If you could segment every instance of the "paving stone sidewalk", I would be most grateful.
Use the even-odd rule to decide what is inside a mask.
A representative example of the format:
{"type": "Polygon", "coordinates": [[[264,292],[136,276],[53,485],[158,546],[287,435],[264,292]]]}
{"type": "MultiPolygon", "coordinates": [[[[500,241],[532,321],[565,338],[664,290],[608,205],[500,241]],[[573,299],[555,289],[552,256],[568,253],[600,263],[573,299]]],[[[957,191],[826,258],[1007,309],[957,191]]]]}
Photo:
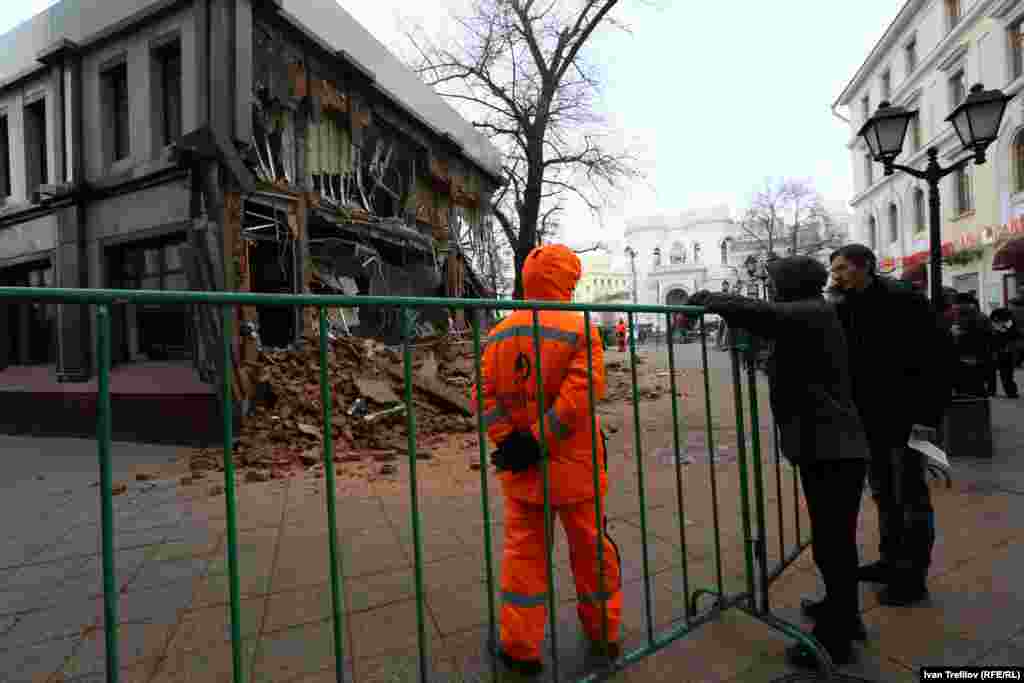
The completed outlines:
{"type": "MultiPolygon", "coordinates": [[[[1024,465],[1016,459],[1024,440],[1019,402],[993,401],[997,454],[991,462],[957,462],[954,487],[933,486],[939,531],[929,605],[903,610],[879,607],[871,589],[863,589],[863,604],[870,637],[851,672],[871,681],[917,681],[917,666],[950,663],[1024,664],[1024,596],[1016,585],[1024,556],[1019,543],[1024,497],[1024,465]]],[[[223,496],[209,496],[210,480],[200,486],[180,486],[175,482],[135,482],[116,499],[121,681],[231,681],[231,660],[223,496]]],[[[10,526],[0,553],[0,670],[3,681],[105,681],[102,587],[98,549],[99,499],[78,474],[37,479],[24,474],[3,490],[3,517],[32,529],[10,526]],[[41,509],[48,510],[40,519],[19,519],[18,509],[41,509]]],[[[309,477],[247,485],[239,489],[242,654],[246,681],[335,681],[324,480],[309,477]]],[[[685,523],[680,529],[674,459],[655,452],[645,459],[647,516],[639,517],[635,462],[626,457],[612,463],[613,492],[607,503],[611,530],[623,556],[626,646],[641,646],[648,636],[648,594],[654,631],[659,633],[685,617],[687,593],[717,586],[711,498],[711,468],[704,458],[682,467],[685,523]],[[645,582],[641,525],[647,529],[645,582]]],[[[338,517],[345,582],[343,601],[346,681],[417,681],[417,608],[409,490],[366,482],[347,482],[338,489],[338,517]]],[[[427,479],[421,492],[424,618],[428,667],[436,680],[490,680],[491,661],[483,647],[488,621],[484,526],[479,487],[455,495],[427,479]]],[[[788,641],[741,613],[731,612],[613,677],[613,681],[771,681],[788,673],[781,654],[788,641]]],[[[808,533],[806,511],[794,493],[792,469],[768,458],[764,470],[769,561],[774,564],[808,533]]],[[[737,465],[729,458],[714,467],[721,537],[721,584],[727,594],[743,590],[745,583],[737,465]]],[[[555,552],[561,679],[572,680],[597,665],[586,656],[576,616],[568,554],[562,537],[555,552]]],[[[821,589],[807,551],[771,587],[778,615],[799,623],[798,600],[821,589]]],[[[861,521],[862,558],[874,559],[877,545],[874,505],[866,498],[861,521]]],[[[491,476],[491,538],[496,577],[501,550],[502,504],[491,476]]],[[[3,446],[31,449],[32,440],[9,440],[3,446]]],[[[69,440],[67,451],[88,449],[69,440]]]]}

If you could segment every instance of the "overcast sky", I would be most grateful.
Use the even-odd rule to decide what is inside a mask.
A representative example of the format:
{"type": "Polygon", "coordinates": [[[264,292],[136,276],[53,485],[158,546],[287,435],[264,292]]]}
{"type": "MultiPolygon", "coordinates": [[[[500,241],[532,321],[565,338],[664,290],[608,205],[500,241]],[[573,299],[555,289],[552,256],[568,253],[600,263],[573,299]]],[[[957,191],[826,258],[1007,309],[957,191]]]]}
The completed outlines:
{"type": "MultiPolygon", "coordinates": [[[[750,193],[767,176],[809,177],[826,199],[848,201],[852,193],[852,169],[845,145],[851,130],[831,114],[830,106],[903,5],[903,0],[744,2],[695,3],[688,0],[622,0],[616,14],[630,25],[634,33],[608,32],[593,43],[589,59],[603,68],[605,79],[601,107],[632,152],[640,158],[647,180],[628,188],[618,207],[605,215],[601,238],[621,237],[624,222],[631,217],[675,212],[722,203],[740,211],[750,193]]],[[[459,8],[464,0],[339,0],[341,4],[388,47],[402,49],[402,27],[419,22],[430,32],[451,31],[448,13],[459,8]]],[[[0,4],[0,34],[53,4],[52,0],[21,0],[0,4]]],[[[586,211],[574,210],[566,217],[565,239],[576,242],[594,236],[596,223],[586,211]]]]}

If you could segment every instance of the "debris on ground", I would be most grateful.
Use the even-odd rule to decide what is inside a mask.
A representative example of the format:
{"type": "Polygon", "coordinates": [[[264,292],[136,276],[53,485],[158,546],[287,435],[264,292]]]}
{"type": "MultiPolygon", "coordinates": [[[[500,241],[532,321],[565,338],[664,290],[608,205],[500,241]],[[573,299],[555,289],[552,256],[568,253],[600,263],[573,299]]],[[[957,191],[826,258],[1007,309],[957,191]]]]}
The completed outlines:
{"type": "Polygon", "coordinates": [[[127,492],[127,483],[117,483],[112,486],[112,495],[116,496],[123,494],[127,492]]]}
{"type": "MultiPolygon", "coordinates": [[[[257,388],[252,412],[243,419],[233,452],[236,468],[258,471],[275,480],[302,471],[323,474],[324,449],[318,337],[309,335],[302,350],[262,350],[242,367],[251,385],[257,388]]],[[[334,463],[387,463],[408,455],[407,421],[402,350],[372,340],[346,336],[330,339],[328,351],[331,414],[330,421],[334,463]]],[[[459,435],[475,432],[477,424],[470,395],[476,372],[471,345],[448,336],[417,340],[410,350],[412,361],[412,395],[420,460],[432,459],[459,435]]],[[[189,453],[189,468],[193,477],[206,471],[223,471],[222,450],[197,448],[189,453]]],[[[384,465],[380,474],[394,474],[394,465],[384,465]]],[[[256,481],[246,474],[245,481],[256,481]]]]}

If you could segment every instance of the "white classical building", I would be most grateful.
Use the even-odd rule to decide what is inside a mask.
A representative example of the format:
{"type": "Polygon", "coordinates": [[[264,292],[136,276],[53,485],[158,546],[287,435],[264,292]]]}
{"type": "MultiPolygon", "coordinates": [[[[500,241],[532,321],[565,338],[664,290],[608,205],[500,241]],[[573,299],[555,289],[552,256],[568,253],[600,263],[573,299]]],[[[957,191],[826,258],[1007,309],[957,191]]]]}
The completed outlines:
{"type": "Polygon", "coordinates": [[[1024,0],[908,0],[835,102],[832,111],[845,106],[850,126],[849,148],[855,176],[855,192],[851,204],[856,211],[853,239],[871,246],[878,253],[882,267],[922,286],[926,283],[929,240],[928,189],[925,183],[900,172],[885,177],[882,166],[871,161],[857,131],[884,99],[920,113],[907,135],[899,163],[921,169],[927,164],[927,148],[936,147],[943,167],[963,156],[959,139],[945,118],[978,82],[988,89],[998,88],[1011,95],[998,140],[989,147],[985,165],[969,164],[964,170],[945,177],[940,186],[942,249],[949,262],[943,268],[943,284],[977,295],[985,311],[1005,304],[1020,292],[1024,267],[1024,118],[1024,99],[1017,97],[1024,87],[1024,0]]]}
{"type": "MultiPolygon", "coordinates": [[[[621,251],[625,255],[627,247],[636,256],[626,256],[626,269],[631,275],[635,266],[637,285],[637,302],[644,304],[682,304],[695,292],[702,289],[721,291],[725,282],[732,288],[737,282],[748,280],[742,261],[749,253],[734,248],[743,236],[740,227],[734,222],[727,205],[706,209],[693,210],[681,214],[656,216],[629,221],[625,230],[625,245],[621,251]]],[[[651,322],[661,329],[665,322],[653,316],[642,316],[645,322],[651,322]]]]}

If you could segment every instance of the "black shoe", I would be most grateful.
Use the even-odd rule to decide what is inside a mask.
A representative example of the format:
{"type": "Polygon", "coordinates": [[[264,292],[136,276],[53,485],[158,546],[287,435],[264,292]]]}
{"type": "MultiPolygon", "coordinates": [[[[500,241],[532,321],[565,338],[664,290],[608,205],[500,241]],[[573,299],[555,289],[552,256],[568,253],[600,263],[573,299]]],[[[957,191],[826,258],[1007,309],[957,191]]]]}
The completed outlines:
{"type": "Polygon", "coordinates": [[[522,660],[514,658],[503,651],[499,651],[499,658],[508,669],[523,676],[532,677],[539,675],[542,671],[543,667],[542,662],[535,660],[522,660]]]}
{"type": "Polygon", "coordinates": [[[890,571],[889,566],[882,560],[859,567],[857,571],[857,577],[859,582],[868,582],[885,584],[889,583],[889,577],[890,571]]]}
{"type": "Polygon", "coordinates": [[[502,650],[494,642],[488,642],[487,647],[491,654],[501,660],[505,667],[511,671],[526,677],[533,677],[539,675],[543,669],[543,665],[541,661],[535,660],[522,660],[512,657],[502,650]]]}
{"type": "MultiPolygon", "coordinates": [[[[819,662],[813,651],[802,644],[798,644],[786,649],[786,659],[789,664],[797,668],[818,670],[819,662]]],[[[840,641],[824,642],[818,640],[827,653],[835,666],[843,666],[853,662],[853,648],[849,641],[840,641]]]]}
{"type": "Polygon", "coordinates": [[[595,656],[603,656],[613,661],[618,660],[621,656],[621,645],[617,642],[604,642],[596,640],[590,642],[590,647],[591,653],[595,656]]]}
{"type": "Polygon", "coordinates": [[[880,593],[879,598],[879,603],[884,606],[903,607],[912,606],[920,603],[924,601],[930,596],[926,585],[920,584],[891,584],[880,593]]]}
{"type": "MultiPolygon", "coordinates": [[[[816,601],[805,599],[801,603],[801,610],[804,615],[810,619],[817,621],[825,617],[827,608],[825,600],[816,601]]],[[[867,640],[867,630],[862,618],[858,615],[855,622],[851,625],[849,634],[852,639],[863,642],[867,640]]]]}

